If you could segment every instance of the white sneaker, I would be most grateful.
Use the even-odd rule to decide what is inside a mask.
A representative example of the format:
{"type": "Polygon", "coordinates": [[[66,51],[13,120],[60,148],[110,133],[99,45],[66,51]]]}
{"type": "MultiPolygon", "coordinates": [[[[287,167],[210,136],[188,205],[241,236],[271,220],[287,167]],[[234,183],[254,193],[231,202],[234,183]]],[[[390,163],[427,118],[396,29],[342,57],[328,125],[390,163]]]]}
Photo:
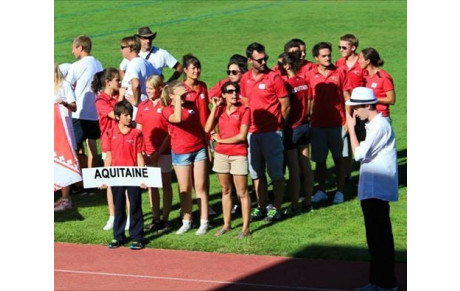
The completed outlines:
{"type": "Polygon", "coordinates": [[[333,201],[334,204],[339,204],[344,202],[344,197],[343,193],[342,193],[338,191],[335,195],[333,201]]]}
{"type": "Polygon", "coordinates": [[[200,220],[200,225],[199,229],[194,233],[197,235],[204,235],[206,233],[209,226],[209,224],[208,220],[200,220]]]}
{"type": "Polygon", "coordinates": [[[320,190],[318,190],[314,195],[311,200],[313,202],[315,202],[313,203],[319,202],[323,200],[328,200],[328,198],[329,198],[327,194],[320,190]]]}
{"type": "Polygon", "coordinates": [[[129,230],[130,224],[130,217],[128,214],[125,227],[125,230],[129,230]]]}
{"type": "Polygon", "coordinates": [[[177,236],[178,235],[181,235],[190,230],[191,226],[191,221],[183,220],[183,223],[179,230],[176,231],[177,236]]]}
{"type": "Polygon", "coordinates": [[[273,204],[268,204],[266,207],[267,212],[271,210],[271,208],[272,210],[274,206],[273,205],[273,204]]]}
{"type": "Polygon", "coordinates": [[[106,224],[103,228],[103,230],[109,230],[113,229],[114,221],[114,216],[110,216],[106,223],[106,224]]]}

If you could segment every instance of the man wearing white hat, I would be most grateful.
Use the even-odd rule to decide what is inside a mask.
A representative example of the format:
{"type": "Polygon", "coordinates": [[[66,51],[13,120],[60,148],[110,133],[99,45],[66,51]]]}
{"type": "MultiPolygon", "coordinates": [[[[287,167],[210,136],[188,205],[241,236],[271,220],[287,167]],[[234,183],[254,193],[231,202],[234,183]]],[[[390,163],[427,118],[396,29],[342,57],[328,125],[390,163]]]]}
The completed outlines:
{"type": "Polygon", "coordinates": [[[398,178],[396,145],[394,132],[388,120],[375,110],[378,101],[372,89],[363,87],[357,87],[352,92],[351,98],[344,103],[352,108],[352,116],[347,111],[347,121],[352,149],[356,161],[361,162],[358,190],[358,198],[361,202],[365,225],[367,242],[371,260],[370,265],[369,284],[356,290],[366,291],[375,290],[398,290],[396,277],[394,272],[395,260],[394,242],[390,218],[390,212],[389,201],[398,201],[398,178]],[[366,134],[365,140],[359,143],[355,130],[356,117],[365,122],[366,134]]]}

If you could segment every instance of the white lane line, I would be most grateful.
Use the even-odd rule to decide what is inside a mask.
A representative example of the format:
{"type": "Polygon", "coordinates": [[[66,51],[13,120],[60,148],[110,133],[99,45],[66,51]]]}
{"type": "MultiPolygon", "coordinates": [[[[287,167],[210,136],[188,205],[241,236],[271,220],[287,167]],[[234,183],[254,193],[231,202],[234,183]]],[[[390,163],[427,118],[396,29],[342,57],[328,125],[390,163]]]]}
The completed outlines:
{"type": "Polygon", "coordinates": [[[262,284],[252,283],[238,282],[224,281],[208,280],[194,279],[190,279],[171,277],[154,276],[144,275],[121,274],[117,273],[97,272],[84,271],[72,270],[58,269],[54,269],[55,272],[69,273],[106,276],[123,277],[139,278],[154,279],[166,280],[179,281],[193,282],[204,283],[227,284],[239,285],[272,288],[282,288],[293,289],[306,290],[329,291],[338,291],[338,289],[330,289],[312,288],[293,286],[276,285],[262,284]]]}

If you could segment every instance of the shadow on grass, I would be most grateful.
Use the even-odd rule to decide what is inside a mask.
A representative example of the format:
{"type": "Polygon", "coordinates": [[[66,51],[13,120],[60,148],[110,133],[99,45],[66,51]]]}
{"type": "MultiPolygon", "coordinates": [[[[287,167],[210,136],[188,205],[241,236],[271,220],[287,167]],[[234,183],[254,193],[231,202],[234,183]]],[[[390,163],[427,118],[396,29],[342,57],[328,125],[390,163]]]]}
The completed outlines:
{"type": "MultiPolygon", "coordinates": [[[[313,245],[300,250],[293,257],[310,257],[308,258],[284,258],[277,260],[277,263],[238,279],[234,282],[213,290],[292,290],[296,289],[309,290],[350,290],[359,287],[368,283],[368,275],[369,267],[367,249],[335,246],[331,246],[313,245]],[[341,255],[356,258],[356,261],[348,261],[340,260],[341,255]],[[320,254],[324,259],[315,259],[320,254]]],[[[407,263],[397,263],[395,271],[399,286],[401,290],[407,290],[407,263]]],[[[396,252],[396,257],[407,256],[407,252],[396,252]]]]}

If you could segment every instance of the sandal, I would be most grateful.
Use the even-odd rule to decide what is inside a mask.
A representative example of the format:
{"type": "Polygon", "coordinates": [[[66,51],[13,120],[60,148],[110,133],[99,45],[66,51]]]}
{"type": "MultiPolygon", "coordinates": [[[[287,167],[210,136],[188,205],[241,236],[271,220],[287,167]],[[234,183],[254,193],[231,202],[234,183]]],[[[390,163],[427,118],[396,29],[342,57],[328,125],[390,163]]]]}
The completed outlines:
{"type": "Polygon", "coordinates": [[[244,238],[249,236],[250,234],[250,232],[244,233],[246,232],[241,232],[235,237],[238,239],[244,239],[244,238]]]}
{"type": "Polygon", "coordinates": [[[223,228],[221,229],[217,232],[216,231],[215,236],[220,236],[228,232],[230,230],[228,229],[223,228]]]}

